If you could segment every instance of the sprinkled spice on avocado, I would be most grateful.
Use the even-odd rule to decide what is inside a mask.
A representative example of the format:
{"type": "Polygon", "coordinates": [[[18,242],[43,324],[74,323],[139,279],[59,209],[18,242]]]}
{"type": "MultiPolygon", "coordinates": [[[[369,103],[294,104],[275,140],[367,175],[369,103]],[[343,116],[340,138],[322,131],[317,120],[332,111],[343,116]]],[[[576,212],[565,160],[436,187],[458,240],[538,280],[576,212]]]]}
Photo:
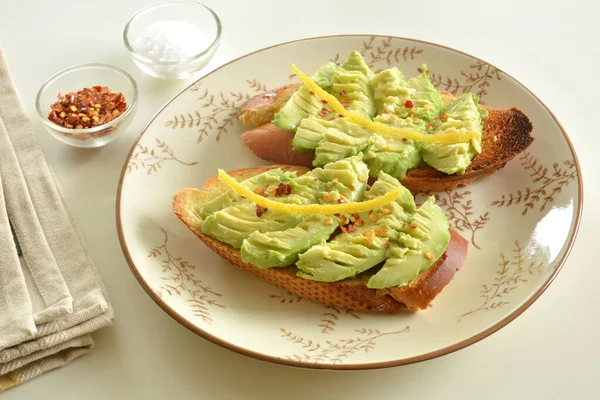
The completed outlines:
{"type": "Polygon", "coordinates": [[[275,197],[280,197],[284,195],[287,195],[291,194],[292,188],[292,186],[290,184],[280,183],[275,190],[275,197]]]}
{"type": "Polygon", "coordinates": [[[269,210],[267,209],[269,208],[263,207],[257,204],[256,207],[256,214],[259,218],[260,217],[265,213],[269,210]]]}

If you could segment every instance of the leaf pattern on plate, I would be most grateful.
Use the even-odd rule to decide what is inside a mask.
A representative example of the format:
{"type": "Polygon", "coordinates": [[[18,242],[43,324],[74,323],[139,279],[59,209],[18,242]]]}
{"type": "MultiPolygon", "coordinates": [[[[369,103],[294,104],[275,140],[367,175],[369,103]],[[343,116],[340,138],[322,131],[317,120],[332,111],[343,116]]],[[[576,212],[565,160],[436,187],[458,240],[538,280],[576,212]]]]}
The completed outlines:
{"type": "MultiPolygon", "coordinates": [[[[199,143],[212,132],[216,134],[215,138],[218,143],[223,134],[227,134],[229,129],[233,126],[240,114],[239,107],[246,101],[251,98],[250,93],[244,92],[228,92],[221,91],[217,94],[213,94],[206,88],[203,89],[200,82],[196,82],[189,90],[201,93],[198,98],[200,101],[200,108],[190,112],[184,113],[173,114],[172,118],[163,123],[165,127],[169,127],[174,130],[179,129],[183,129],[198,128],[199,135],[197,139],[199,143]]],[[[255,93],[266,91],[268,86],[255,79],[245,81],[248,85],[255,93]]]]}
{"type": "Polygon", "coordinates": [[[476,308],[463,314],[458,317],[459,322],[465,317],[483,311],[488,311],[500,309],[511,303],[506,297],[518,288],[521,283],[527,282],[527,277],[542,272],[546,266],[541,262],[531,258],[526,250],[516,241],[514,245],[513,253],[511,258],[507,258],[504,253],[500,253],[500,261],[495,276],[492,283],[482,285],[480,292],[480,296],[484,301],[476,308]]]}
{"type": "Polygon", "coordinates": [[[519,157],[521,164],[533,179],[530,186],[518,190],[507,195],[502,195],[500,199],[494,201],[489,205],[497,207],[508,207],[523,203],[522,215],[525,216],[530,209],[534,208],[536,203],[541,203],[539,210],[542,213],[548,204],[554,202],[554,197],[558,194],[573,181],[577,179],[577,170],[574,160],[566,160],[561,163],[554,162],[551,169],[541,162],[528,151],[524,151],[519,157]]]}
{"type": "Polygon", "coordinates": [[[148,176],[162,168],[164,162],[174,161],[182,165],[189,166],[196,165],[198,162],[185,162],[175,156],[173,149],[164,142],[157,138],[155,138],[155,147],[144,145],[140,143],[137,144],[135,150],[129,160],[127,167],[127,174],[140,168],[146,169],[148,176]]]}
{"type": "Polygon", "coordinates": [[[338,364],[342,363],[352,356],[357,353],[363,352],[367,353],[375,348],[377,339],[387,336],[400,334],[410,331],[410,327],[406,325],[403,329],[391,332],[382,332],[377,329],[362,328],[354,330],[358,336],[349,338],[334,340],[327,340],[323,342],[307,339],[283,328],[280,327],[281,337],[297,345],[302,348],[298,352],[286,357],[290,360],[317,363],[327,363],[338,364]]]}
{"type": "Polygon", "coordinates": [[[201,280],[197,279],[192,272],[196,267],[180,257],[172,254],[168,247],[169,236],[165,230],[160,228],[164,235],[164,239],[163,243],[151,249],[148,254],[148,258],[156,258],[160,260],[161,264],[161,280],[165,282],[153,291],[160,297],[167,296],[176,296],[183,297],[191,308],[193,315],[200,318],[205,323],[212,324],[213,320],[211,311],[211,307],[225,308],[217,299],[223,296],[210,287],[203,284],[201,280]]]}
{"type": "Polygon", "coordinates": [[[360,319],[360,317],[355,311],[338,307],[331,305],[327,305],[322,315],[323,319],[320,320],[317,326],[321,328],[321,333],[327,334],[333,332],[337,327],[337,321],[346,316],[349,316],[355,319],[360,319]]]}
{"type": "MultiPolygon", "coordinates": [[[[364,58],[366,63],[377,74],[385,69],[395,66],[403,61],[414,60],[416,56],[423,53],[423,49],[416,46],[394,46],[392,37],[381,37],[371,36],[368,41],[363,41],[361,49],[359,51],[364,58]]],[[[343,61],[342,56],[338,52],[330,61],[334,62],[338,67],[343,61]]]]}
{"type": "MultiPolygon", "coordinates": [[[[501,80],[501,75],[500,70],[482,61],[478,61],[473,64],[469,65],[469,68],[465,73],[464,69],[460,71],[460,77],[445,76],[440,73],[436,73],[432,70],[429,71],[430,75],[430,79],[434,86],[439,90],[448,92],[457,95],[461,95],[467,93],[472,92],[480,98],[481,104],[485,104],[484,96],[489,94],[488,90],[494,80],[501,80]]],[[[418,72],[422,72],[421,68],[418,68],[418,72]]]]}
{"type": "Polygon", "coordinates": [[[472,192],[468,190],[459,189],[450,190],[428,194],[417,194],[415,199],[418,204],[423,202],[428,197],[432,195],[436,198],[436,202],[444,211],[448,219],[450,226],[458,231],[466,233],[470,236],[470,241],[475,248],[480,249],[476,241],[476,236],[478,232],[484,228],[491,218],[490,214],[486,211],[476,216],[473,207],[472,192]]]}

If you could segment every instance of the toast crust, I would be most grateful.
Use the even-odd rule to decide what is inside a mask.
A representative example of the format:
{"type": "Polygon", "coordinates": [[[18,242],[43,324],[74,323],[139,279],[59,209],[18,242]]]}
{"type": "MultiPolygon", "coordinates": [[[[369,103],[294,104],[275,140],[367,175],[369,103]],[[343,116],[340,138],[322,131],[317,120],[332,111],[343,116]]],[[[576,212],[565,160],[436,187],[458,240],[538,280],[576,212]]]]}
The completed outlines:
{"type": "Polygon", "coordinates": [[[241,105],[240,110],[241,112],[240,119],[243,124],[249,126],[254,126],[261,125],[272,120],[276,112],[285,104],[300,85],[296,83],[280,87],[273,90],[262,93],[251,98],[241,105]]]}
{"type": "MultiPolygon", "coordinates": [[[[483,106],[489,113],[484,122],[482,140],[483,152],[474,157],[469,167],[463,175],[448,175],[424,164],[408,171],[406,177],[400,182],[412,192],[422,192],[451,190],[460,185],[466,185],[479,178],[490,175],[502,168],[511,160],[530,145],[534,139],[531,135],[533,127],[527,116],[516,108],[500,109],[483,106]]],[[[252,119],[253,123],[261,125],[243,133],[241,137],[248,148],[261,159],[281,164],[290,164],[311,167],[314,153],[308,152],[300,152],[293,150],[292,142],[294,134],[270,123],[275,112],[273,107],[281,107],[298,86],[289,85],[272,91],[268,99],[259,95],[247,101],[241,108],[242,113],[241,120],[252,119]]],[[[441,92],[442,98],[446,104],[457,97],[447,92],[441,92]]]]}
{"type": "MultiPolygon", "coordinates": [[[[182,189],[173,198],[173,210],[186,226],[212,250],[220,256],[239,268],[302,298],[310,299],[323,304],[337,306],[352,310],[394,313],[426,309],[431,302],[452,279],[457,271],[461,268],[466,257],[468,244],[459,234],[451,230],[451,238],[447,249],[442,258],[424,272],[408,287],[378,290],[368,288],[365,281],[358,278],[348,279],[338,282],[330,283],[307,280],[296,276],[297,269],[293,266],[280,268],[262,269],[242,261],[240,250],[212,238],[202,233],[199,227],[200,220],[194,211],[197,207],[225,191],[225,186],[221,184],[218,178],[214,177],[205,182],[203,190],[191,189],[182,189]]],[[[230,175],[240,181],[252,176],[274,168],[281,168],[287,171],[295,171],[300,174],[307,172],[308,168],[296,166],[276,166],[270,166],[229,171],[230,175]]]]}

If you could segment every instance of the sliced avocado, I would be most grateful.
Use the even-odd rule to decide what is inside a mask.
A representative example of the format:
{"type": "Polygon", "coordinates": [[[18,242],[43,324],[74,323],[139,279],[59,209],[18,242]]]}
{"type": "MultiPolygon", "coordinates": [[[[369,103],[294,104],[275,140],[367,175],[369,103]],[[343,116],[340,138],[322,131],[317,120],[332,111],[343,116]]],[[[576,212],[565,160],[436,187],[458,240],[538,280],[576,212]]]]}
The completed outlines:
{"type": "Polygon", "coordinates": [[[295,226],[302,220],[302,216],[285,214],[270,211],[266,212],[260,216],[256,215],[256,204],[248,200],[243,200],[232,206],[226,207],[218,211],[211,214],[203,220],[201,227],[203,233],[236,248],[240,248],[245,240],[253,233],[260,230],[267,231],[281,231],[295,226]]]}
{"type": "Polygon", "coordinates": [[[479,105],[479,99],[471,93],[467,93],[456,99],[446,106],[441,124],[432,134],[443,133],[465,133],[471,131],[479,133],[479,137],[474,139],[469,142],[450,144],[428,143],[423,145],[423,160],[432,167],[447,174],[463,174],[470,164],[474,155],[481,152],[481,137],[483,125],[483,119],[487,117],[487,111],[479,105]]]}
{"type": "MultiPolygon", "coordinates": [[[[396,238],[398,233],[415,209],[414,198],[406,188],[402,195],[390,204],[380,209],[358,214],[359,218],[364,224],[361,226],[354,225],[356,230],[352,232],[339,234],[328,243],[314,246],[299,256],[299,260],[296,265],[299,270],[297,275],[303,278],[317,281],[332,282],[352,277],[371,268],[385,260],[388,240],[396,238]],[[385,207],[387,212],[382,211],[385,207]]],[[[401,186],[398,180],[384,173],[380,173],[379,178],[365,195],[365,200],[373,199],[401,186]]]]}
{"type": "MultiPolygon", "coordinates": [[[[204,217],[201,226],[202,232],[216,239],[237,248],[244,247],[243,253],[247,259],[254,257],[258,260],[258,253],[264,255],[276,250],[280,253],[274,254],[264,263],[257,261],[256,265],[265,266],[277,259],[295,259],[297,254],[309,248],[318,237],[327,239],[337,224],[317,224],[308,216],[278,213],[270,210],[258,215],[255,203],[228,191],[205,205],[201,212],[204,217]],[[294,237],[294,241],[285,240],[294,237]],[[245,244],[248,239],[251,243],[245,244]]],[[[353,157],[329,164],[324,168],[317,168],[301,176],[278,169],[271,170],[246,180],[241,184],[252,190],[259,188],[268,190],[269,186],[275,187],[282,183],[291,185],[291,193],[283,196],[268,195],[270,199],[290,204],[315,204],[324,203],[326,195],[332,198],[328,201],[336,202],[341,198],[349,202],[362,200],[366,187],[366,178],[369,169],[360,157],[353,157]]]]}
{"type": "Polygon", "coordinates": [[[359,154],[371,144],[374,136],[371,132],[358,125],[341,118],[331,121],[318,120],[308,118],[303,121],[297,131],[293,141],[294,150],[315,150],[314,166],[323,166],[329,163],[338,161],[359,154]]]}
{"type": "Polygon", "coordinates": [[[447,219],[441,208],[435,204],[435,199],[432,195],[415,213],[399,234],[397,242],[392,244],[388,250],[386,256],[387,260],[379,271],[369,279],[367,286],[371,288],[380,289],[408,285],[422,272],[435,263],[444,254],[450,239],[449,227],[447,219]]]}
{"type": "Polygon", "coordinates": [[[299,270],[296,275],[306,279],[324,282],[333,282],[352,277],[384,261],[385,257],[385,244],[388,238],[376,237],[367,245],[361,230],[353,233],[347,233],[338,235],[327,244],[314,246],[299,256],[299,261],[295,264],[299,270]]]}
{"type": "Polygon", "coordinates": [[[346,60],[339,67],[347,71],[355,71],[359,72],[363,75],[370,81],[375,75],[369,67],[361,53],[355,50],[353,50],[348,56],[346,60]]]}
{"type": "Polygon", "coordinates": [[[370,82],[374,75],[370,68],[360,53],[356,51],[352,51],[346,60],[340,67],[332,77],[332,92],[345,107],[351,112],[370,118],[374,116],[376,111],[370,82]]]}
{"type": "Polygon", "coordinates": [[[333,86],[332,90],[334,94],[346,108],[349,111],[366,117],[371,118],[375,115],[375,106],[371,87],[368,78],[360,72],[356,71],[350,71],[340,68],[332,77],[333,86]]]}
{"type": "Polygon", "coordinates": [[[409,88],[401,71],[397,68],[393,67],[377,74],[371,81],[377,113],[379,115],[383,113],[393,114],[400,118],[404,118],[408,117],[408,111],[403,105],[404,101],[415,92],[415,89],[409,88]]]}
{"type": "Polygon", "coordinates": [[[415,90],[408,100],[412,102],[413,108],[409,110],[415,117],[427,123],[432,123],[434,119],[438,117],[442,111],[444,105],[441,96],[430,80],[427,67],[424,63],[422,66],[422,73],[418,76],[413,78],[408,81],[408,87],[415,90]]]}
{"type": "MultiPolygon", "coordinates": [[[[298,255],[316,245],[324,243],[336,229],[339,223],[339,219],[331,215],[311,215],[305,216],[294,226],[284,230],[274,231],[254,232],[244,240],[241,249],[242,259],[261,268],[281,267],[293,264],[298,259],[298,255]]],[[[329,194],[334,202],[342,196],[348,201],[359,201],[363,199],[366,187],[366,179],[364,183],[358,178],[367,176],[368,168],[357,156],[329,164],[324,169],[318,168],[298,178],[292,183],[292,187],[306,186],[313,186],[311,197],[304,197],[311,203],[324,203],[324,195],[329,194]],[[332,182],[336,178],[336,183],[332,182]]],[[[302,191],[306,195],[310,191],[302,191]]]]}
{"type": "Polygon", "coordinates": [[[325,243],[336,229],[340,220],[334,216],[312,215],[303,218],[301,222],[296,226],[283,231],[267,232],[263,233],[256,231],[243,241],[241,248],[242,260],[262,268],[280,267],[292,265],[297,261],[299,254],[318,244],[325,243]]]}
{"type": "MultiPolygon", "coordinates": [[[[410,140],[405,140],[401,137],[389,135],[374,135],[371,144],[364,152],[364,159],[370,170],[370,176],[378,176],[381,171],[400,179],[404,178],[408,170],[417,167],[421,162],[421,145],[410,140]]],[[[410,118],[403,119],[390,114],[383,114],[376,117],[375,121],[396,127],[408,128],[422,132],[425,132],[425,124],[418,120],[414,121],[410,118]]]]}
{"type": "MultiPolygon", "coordinates": [[[[310,91],[306,85],[302,85],[291,97],[283,107],[275,115],[272,123],[277,126],[288,131],[295,132],[298,126],[303,119],[308,117],[317,115],[322,108],[323,105],[316,95],[310,95],[310,91]]],[[[333,62],[329,62],[321,67],[312,77],[317,84],[325,90],[331,90],[332,84],[331,78],[337,70],[336,66],[333,62]]]]}
{"type": "Polygon", "coordinates": [[[325,133],[334,122],[339,120],[332,121],[328,121],[311,117],[309,117],[302,120],[293,138],[292,145],[294,150],[299,151],[312,152],[317,148],[325,133]]]}
{"type": "MultiPolygon", "coordinates": [[[[277,185],[280,183],[289,183],[297,178],[296,172],[288,172],[277,168],[252,177],[243,181],[242,185],[250,190],[254,190],[259,187],[265,188],[271,185],[277,185]]],[[[199,211],[199,217],[202,219],[215,212],[233,205],[242,199],[238,194],[228,191],[207,202],[199,211]]]]}

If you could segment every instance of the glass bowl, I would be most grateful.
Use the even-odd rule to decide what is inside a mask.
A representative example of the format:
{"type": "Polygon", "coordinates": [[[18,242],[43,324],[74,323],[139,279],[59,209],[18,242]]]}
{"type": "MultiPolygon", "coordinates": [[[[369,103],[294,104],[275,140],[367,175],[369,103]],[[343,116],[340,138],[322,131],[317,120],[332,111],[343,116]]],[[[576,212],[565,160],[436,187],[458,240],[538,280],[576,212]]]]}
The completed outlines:
{"type": "MultiPolygon", "coordinates": [[[[183,79],[201,70],[212,58],[219,44],[222,28],[220,20],[216,13],[205,5],[192,1],[183,0],[147,6],[138,11],[129,21],[124,29],[123,38],[125,45],[132,55],[134,63],[144,72],[158,78],[170,78],[183,79]],[[171,27],[178,22],[190,24],[203,34],[196,39],[205,41],[205,46],[201,46],[202,50],[196,54],[173,61],[161,61],[158,56],[151,57],[141,48],[144,46],[148,47],[148,43],[136,41],[145,33],[147,29],[156,28],[156,24],[162,22],[171,22],[171,27]]],[[[185,36],[185,40],[190,40],[189,36],[185,36]]],[[[178,28],[184,29],[183,23],[178,28]]],[[[184,33],[180,30],[180,34],[184,33]]]]}
{"type": "Polygon", "coordinates": [[[138,95],[137,85],[131,76],[125,71],[113,66],[101,64],[86,64],[68,68],[52,76],[40,89],[36,98],[36,110],[47,131],[64,143],[77,147],[91,148],[102,146],[114,140],[125,132],[136,110],[138,95]],[[48,115],[51,110],[51,105],[58,100],[58,93],[66,94],[84,88],[90,88],[97,85],[106,86],[115,91],[122,93],[127,103],[127,109],[119,116],[113,120],[93,128],[75,129],[66,128],[56,124],[48,119],[48,115]]]}

